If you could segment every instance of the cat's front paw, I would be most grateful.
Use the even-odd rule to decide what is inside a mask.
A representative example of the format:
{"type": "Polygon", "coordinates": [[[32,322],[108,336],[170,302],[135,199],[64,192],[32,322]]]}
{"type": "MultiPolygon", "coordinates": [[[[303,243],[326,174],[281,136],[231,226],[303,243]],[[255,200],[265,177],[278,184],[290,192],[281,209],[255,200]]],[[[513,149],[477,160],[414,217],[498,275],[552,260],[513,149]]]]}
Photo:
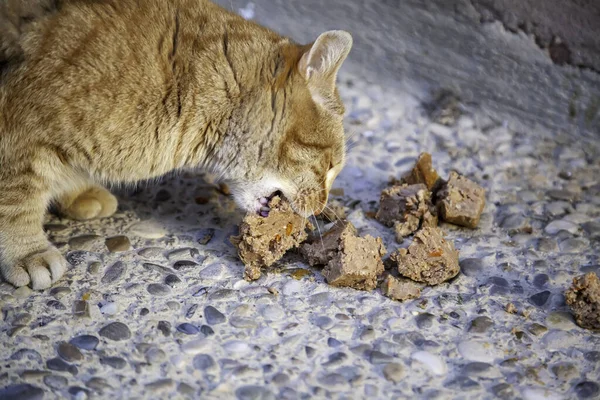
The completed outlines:
{"type": "Polygon", "coordinates": [[[59,251],[55,247],[51,246],[43,251],[34,253],[24,257],[12,265],[1,264],[1,271],[4,279],[17,287],[25,286],[30,284],[33,290],[41,290],[49,287],[55,282],[62,277],[67,268],[67,262],[59,251]]]}

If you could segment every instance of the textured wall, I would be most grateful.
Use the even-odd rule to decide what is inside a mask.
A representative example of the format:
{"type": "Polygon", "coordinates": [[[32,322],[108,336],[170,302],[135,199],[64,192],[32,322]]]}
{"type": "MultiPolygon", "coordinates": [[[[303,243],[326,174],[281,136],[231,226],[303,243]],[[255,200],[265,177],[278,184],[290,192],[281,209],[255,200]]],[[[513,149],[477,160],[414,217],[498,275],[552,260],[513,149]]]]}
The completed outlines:
{"type": "MultiPolygon", "coordinates": [[[[516,0],[363,0],[254,0],[254,19],[297,40],[305,42],[312,40],[321,30],[338,28],[351,31],[355,39],[355,47],[346,67],[366,79],[389,87],[395,85],[401,90],[410,90],[425,100],[428,95],[439,89],[449,89],[457,93],[465,103],[511,125],[517,129],[525,130],[541,127],[553,132],[560,131],[591,136],[600,133],[600,75],[596,72],[599,54],[597,31],[600,27],[597,2],[516,0]],[[589,64],[590,68],[580,68],[567,64],[558,66],[543,47],[551,44],[555,34],[567,44],[572,64],[589,64]],[[530,14],[530,18],[519,17],[519,13],[530,14]],[[537,32],[538,38],[524,31],[537,32]]],[[[246,0],[219,0],[220,4],[229,9],[249,8],[246,0]]]]}

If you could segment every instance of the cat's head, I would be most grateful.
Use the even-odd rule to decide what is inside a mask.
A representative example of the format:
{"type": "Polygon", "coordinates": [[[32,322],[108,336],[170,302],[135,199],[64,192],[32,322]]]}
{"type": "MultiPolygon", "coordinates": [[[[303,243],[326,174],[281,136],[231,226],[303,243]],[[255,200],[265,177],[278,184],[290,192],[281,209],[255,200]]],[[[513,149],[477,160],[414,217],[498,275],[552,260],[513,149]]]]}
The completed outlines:
{"type": "MultiPolygon", "coordinates": [[[[250,103],[241,111],[251,116],[250,127],[257,132],[262,132],[257,142],[248,139],[247,144],[250,148],[240,150],[258,155],[245,172],[244,179],[233,184],[232,188],[238,204],[247,211],[260,210],[260,200],[280,192],[289,200],[296,211],[305,216],[320,213],[326,205],[332,183],[345,164],[346,141],[343,124],[344,107],[336,87],[337,73],[352,47],[352,37],[345,31],[330,31],[322,34],[312,45],[300,46],[289,43],[281,47],[275,59],[270,61],[267,68],[272,67],[271,78],[266,80],[266,89],[254,94],[250,103]]],[[[258,137],[252,133],[249,137],[258,137]]]]}

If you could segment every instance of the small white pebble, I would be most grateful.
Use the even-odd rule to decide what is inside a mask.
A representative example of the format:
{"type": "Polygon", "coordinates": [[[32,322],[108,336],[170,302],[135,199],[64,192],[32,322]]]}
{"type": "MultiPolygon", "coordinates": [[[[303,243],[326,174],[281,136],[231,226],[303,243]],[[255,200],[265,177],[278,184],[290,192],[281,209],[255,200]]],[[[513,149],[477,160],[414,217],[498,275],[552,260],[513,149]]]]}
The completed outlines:
{"type": "Polygon", "coordinates": [[[117,313],[118,309],[117,304],[114,302],[110,302],[105,304],[100,308],[101,313],[104,314],[109,315],[113,315],[117,313]]]}
{"type": "Polygon", "coordinates": [[[433,354],[426,351],[418,351],[411,355],[412,359],[419,362],[423,364],[434,374],[440,376],[447,374],[447,367],[445,361],[438,356],[433,354]]]}

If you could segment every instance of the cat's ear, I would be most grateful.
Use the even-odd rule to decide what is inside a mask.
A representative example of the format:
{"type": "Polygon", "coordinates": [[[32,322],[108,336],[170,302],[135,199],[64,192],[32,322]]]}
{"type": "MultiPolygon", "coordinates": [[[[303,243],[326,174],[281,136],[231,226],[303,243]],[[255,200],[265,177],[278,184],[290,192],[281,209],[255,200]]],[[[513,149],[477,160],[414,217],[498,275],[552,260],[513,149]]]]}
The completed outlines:
{"type": "Polygon", "coordinates": [[[335,90],[335,84],[338,71],[349,53],[353,42],[352,37],[348,32],[336,30],[326,32],[320,35],[317,39],[302,56],[298,64],[298,68],[300,73],[306,80],[312,93],[319,96],[329,97],[333,95],[335,90]]]}

